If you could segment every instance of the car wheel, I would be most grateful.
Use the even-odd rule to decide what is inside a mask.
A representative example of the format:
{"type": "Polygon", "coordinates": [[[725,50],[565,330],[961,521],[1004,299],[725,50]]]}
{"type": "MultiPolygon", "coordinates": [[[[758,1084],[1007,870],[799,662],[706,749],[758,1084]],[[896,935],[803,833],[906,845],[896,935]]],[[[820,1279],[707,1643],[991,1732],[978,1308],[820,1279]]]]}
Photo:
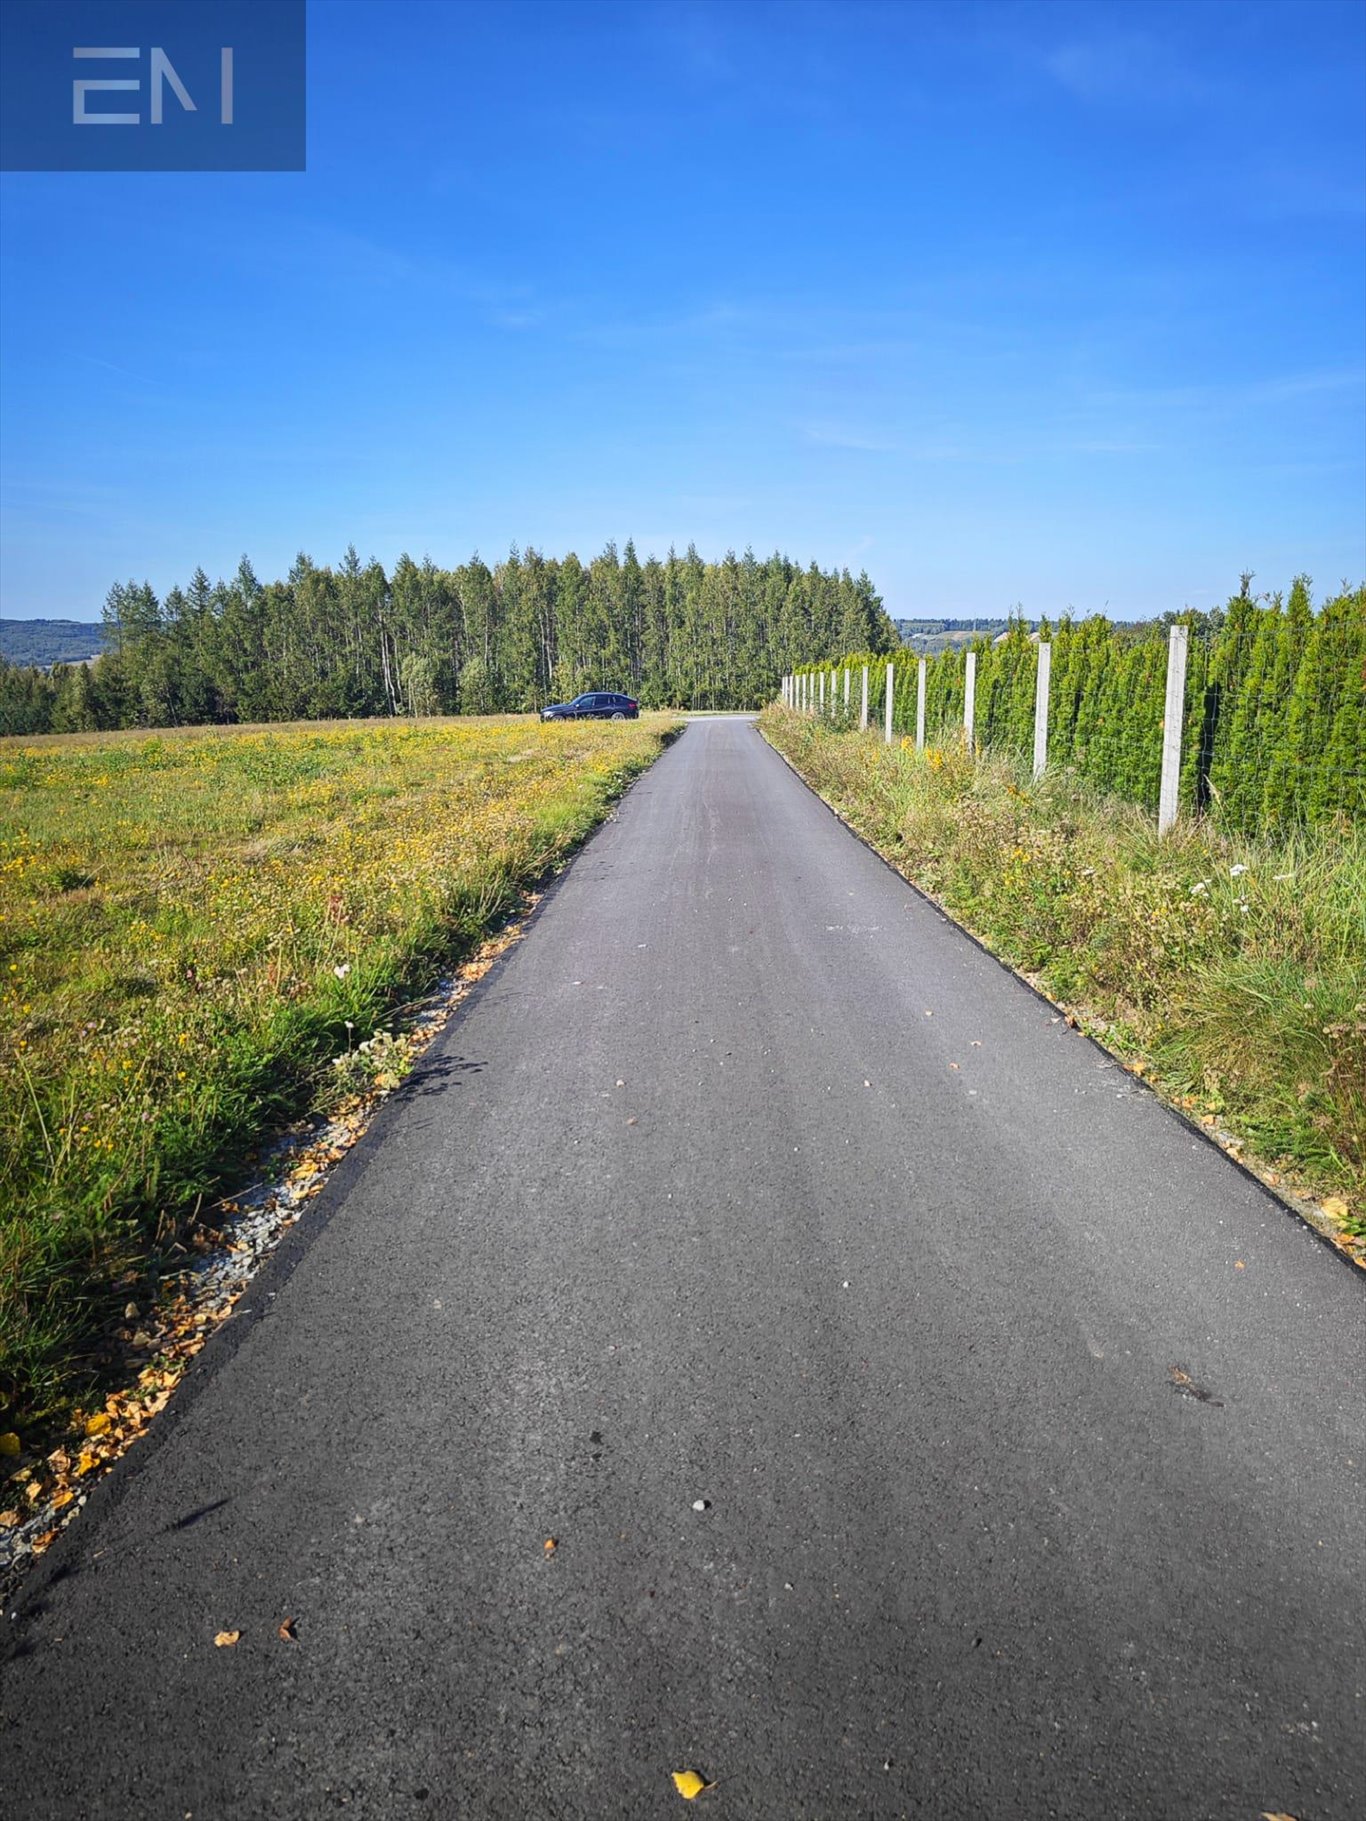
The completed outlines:
{"type": "Polygon", "coordinates": [[[622,711],[614,711],[609,718],[613,721],[623,721],[627,718],[622,711]]]}

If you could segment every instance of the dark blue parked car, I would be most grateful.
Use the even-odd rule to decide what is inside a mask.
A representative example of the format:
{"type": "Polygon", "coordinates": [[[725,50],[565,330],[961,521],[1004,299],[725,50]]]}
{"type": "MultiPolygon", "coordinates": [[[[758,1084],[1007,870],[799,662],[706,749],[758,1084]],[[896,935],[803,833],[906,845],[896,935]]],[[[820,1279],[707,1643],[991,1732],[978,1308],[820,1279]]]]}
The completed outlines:
{"type": "Polygon", "coordinates": [[[637,701],[620,693],[597,691],[580,695],[569,703],[546,705],[541,711],[541,719],[545,721],[562,719],[593,718],[616,720],[638,718],[639,706],[637,701]]]}

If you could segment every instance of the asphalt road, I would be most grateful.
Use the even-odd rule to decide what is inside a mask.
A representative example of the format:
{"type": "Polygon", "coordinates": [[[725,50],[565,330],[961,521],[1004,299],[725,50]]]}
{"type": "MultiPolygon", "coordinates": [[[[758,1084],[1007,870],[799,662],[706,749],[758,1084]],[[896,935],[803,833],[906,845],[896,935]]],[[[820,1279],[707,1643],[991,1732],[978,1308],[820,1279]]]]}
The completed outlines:
{"type": "Polygon", "coordinates": [[[292,1235],[156,1427],[116,1470],[6,1615],[0,1805],[18,1816],[165,1817],[652,1817],[683,1813],[669,1773],[691,1767],[716,1782],[697,1810],[730,1817],[1255,1817],[1265,1810],[1318,1821],[1364,1814],[1362,1524],[1364,1283],[1289,1214],[907,888],[832,817],[744,722],[695,722],[575,861],[534,921],[292,1235]]]}

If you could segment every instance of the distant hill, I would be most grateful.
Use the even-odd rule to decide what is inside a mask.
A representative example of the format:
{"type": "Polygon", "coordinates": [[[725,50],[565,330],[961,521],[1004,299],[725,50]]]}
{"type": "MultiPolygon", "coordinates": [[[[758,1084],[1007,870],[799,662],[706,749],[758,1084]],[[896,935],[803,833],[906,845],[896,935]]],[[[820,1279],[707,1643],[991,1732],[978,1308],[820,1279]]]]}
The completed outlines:
{"type": "Polygon", "coordinates": [[[0,655],[14,664],[47,668],[56,663],[76,663],[100,654],[104,646],[104,628],[102,624],[62,619],[36,619],[28,620],[0,619],[0,655]]]}
{"type": "MultiPolygon", "coordinates": [[[[951,647],[969,645],[976,637],[984,635],[994,638],[1008,629],[1009,621],[1006,617],[981,616],[976,618],[928,618],[896,619],[895,624],[903,645],[921,655],[936,655],[951,647]]],[[[1037,628],[1037,622],[1030,622],[1031,629],[1037,628]]]]}

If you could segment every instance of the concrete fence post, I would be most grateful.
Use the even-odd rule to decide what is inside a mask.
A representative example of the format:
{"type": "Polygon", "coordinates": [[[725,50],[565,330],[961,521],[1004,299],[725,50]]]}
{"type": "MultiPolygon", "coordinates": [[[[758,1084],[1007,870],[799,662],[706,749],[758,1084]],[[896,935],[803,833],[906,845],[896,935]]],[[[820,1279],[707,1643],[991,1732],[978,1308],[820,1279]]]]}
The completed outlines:
{"type": "Polygon", "coordinates": [[[923,753],[925,744],[926,699],[927,683],[927,659],[922,657],[918,660],[917,675],[916,744],[916,750],[923,753]]]}
{"type": "Polygon", "coordinates": [[[1188,627],[1174,624],[1170,629],[1164,718],[1158,830],[1160,836],[1165,835],[1177,821],[1180,777],[1188,639],[1188,627]]]}
{"type": "Polygon", "coordinates": [[[1049,691],[1051,668],[1051,643],[1039,639],[1035,711],[1033,778],[1037,780],[1046,768],[1047,758],[1049,691]]]}
{"type": "Polygon", "coordinates": [[[894,675],[894,667],[890,658],[887,663],[885,701],[885,743],[891,744],[893,737],[894,675]]]}
{"type": "Polygon", "coordinates": [[[825,701],[825,673],[823,669],[819,675],[818,684],[818,707],[821,714],[824,715],[825,701]]]}
{"type": "Polygon", "coordinates": [[[970,753],[974,750],[975,728],[975,696],[977,652],[971,651],[966,654],[965,677],[964,731],[966,747],[970,753]]]}
{"type": "Polygon", "coordinates": [[[851,673],[850,669],[846,664],[843,674],[843,711],[847,715],[849,709],[851,673]]]}
{"type": "Polygon", "coordinates": [[[860,730],[866,732],[869,722],[869,666],[865,663],[862,667],[862,676],[860,722],[860,730]]]}
{"type": "Polygon", "coordinates": [[[830,687],[829,696],[829,711],[832,719],[836,712],[836,700],[837,670],[832,668],[829,674],[830,687]]]}

